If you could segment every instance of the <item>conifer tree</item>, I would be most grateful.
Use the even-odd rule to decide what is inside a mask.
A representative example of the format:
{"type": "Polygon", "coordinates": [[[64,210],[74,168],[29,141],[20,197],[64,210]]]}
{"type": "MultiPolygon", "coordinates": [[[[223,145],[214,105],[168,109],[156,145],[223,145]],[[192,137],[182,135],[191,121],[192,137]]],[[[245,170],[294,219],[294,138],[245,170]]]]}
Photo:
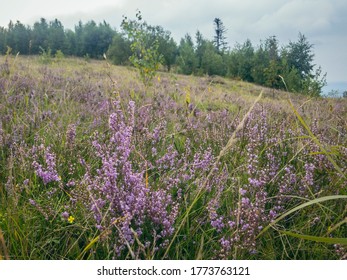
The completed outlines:
{"type": "Polygon", "coordinates": [[[225,34],[227,30],[224,25],[221,19],[217,18],[215,18],[214,21],[215,29],[215,33],[214,40],[213,42],[216,48],[219,53],[224,53],[227,47],[227,44],[225,34]]]}

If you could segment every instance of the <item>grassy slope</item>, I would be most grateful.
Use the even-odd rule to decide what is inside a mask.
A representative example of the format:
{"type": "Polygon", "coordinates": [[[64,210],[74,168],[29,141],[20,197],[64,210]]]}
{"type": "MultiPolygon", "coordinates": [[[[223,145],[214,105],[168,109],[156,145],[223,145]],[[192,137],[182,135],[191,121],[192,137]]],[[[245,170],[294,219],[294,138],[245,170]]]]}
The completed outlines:
{"type": "Polygon", "coordinates": [[[0,160],[0,227],[4,236],[3,243],[0,236],[0,257],[9,257],[13,259],[110,258],[115,255],[114,246],[123,247],[119,258],[205,258],[312,259],[343,257],[344,249],[324,243],[306,241],[285,234],[282,230],[320,237],[347,237],[346,225],[343,221],[346,212],[344,199],[335,199],[329,202],[310,206],[283,220],[257,239],[257,234],[271,222],[267,218],[271,210],[277,209],[277,218],[286,211],[306,201],[330,195],[346,195],[346,137],[347,99],[314,99],[272,90],[246,83],[219,78],[183,76],[169,73],[159,73],[152,87],[145,89],[138,79],[135,69],[112,66],[100,61],[87,62],[77,59],[66,59],[46,65],[40,64],[40,58],[10,57],[7,62],[1,56],[0,63],[1,95],[0,99],[1,133],[0,160]],[[84,159],[94,175],[101,163],[91,143],[94,138],[106,142],[112,130],[108,125],[109,117],[116,109],[112,103],[118,99],[125,119],[132,119],[127,107],[128,100],[134,100],[136,108],[135,121],[138,126],[134,131],[132,142],[135,146],[130,159],[134,170],[141,170],[147,187],[156,195],[175,179],[191,175],[166,193],[171,199],[164,211],[176,217],[172,224],[173,232],[164,240],[157,236],[153,241],[152,226],[160,233],[162,227],[147,219],[140,237],[130,244],[116,242],[121,221],[110,221],[106,231],[98,231],[90,211],[91,195],[86,189],[83,179],[87,168],[79,162],[84,159]],[[44,184],[32,164],[34,159],[44,166],[47,147],[55,154],[60,181],[44,184]],[[263,97],[236,136],[238,140],[221,159],[216,171],[210,176],[209,170],[215,167],[215,160],[260,92],[264,92],[263,97]],[[170,145],[176,150],[179,158],[169,171],[159,164],[158,159],[169,154],[170,145]],[[207,167],[191,171],[197,158],[206,156],[209,148],[213,156],[207,167]],[[250,213],[239,194],[241,189],[247,189],[245,196],[252,204],[247,206],[255,211],[250,213]],[[223,229],[214,226],[213,210],[224,223],[223,229]],[[251,180],[264,181],[258,190],[252,190],[251,180]],[[72,124],[77,128],[72,142],[67,134],[72,124]],[[60,215],[67,210],[75,220],[66,221],[60,215]],[[172,212],[170,203],[178,203],[178,213],[172,212]],[[297,116],[301,117],[311,130],[305,129],[297,116]],[[288,102],[289,98],[298,112],[296,116],[288,102]],[[70,201],[71,197],[79,197],[73,206],[70,201]],[[286,176],[297,178],[288,184],[286,176]],[[178,190],[183,193],[183,197],[177,200],[178,190]],[[158,141],[154,135],[156,128],[160,136],[158,141]],[[227,228],[229,222],[236,223],[235,227],[227,228]],[[322,154],[322,145],[329,156],[322,154]],[[309,166],[316,166],[312,175],[309,166]],[[185,105],[188,100],[191,104],[190,109],[185,105]],[[253,230],[246,230],[245,223],[253,230]],[[155,146],[157,155],[152,154],[155,146]],[[93,136],[97,130],[100,136],[93,136]],[[72,181],[75,185],[67,187],[72,181]]]}

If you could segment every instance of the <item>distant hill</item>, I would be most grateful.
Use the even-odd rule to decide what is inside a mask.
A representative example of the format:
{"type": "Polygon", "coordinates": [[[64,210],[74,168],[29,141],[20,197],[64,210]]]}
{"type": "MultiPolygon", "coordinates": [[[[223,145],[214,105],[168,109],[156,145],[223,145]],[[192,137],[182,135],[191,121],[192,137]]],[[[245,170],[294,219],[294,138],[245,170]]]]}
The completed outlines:
{"type": "Polygon", "coordinates": [[[333,91],[337,91],[337,94],[339,94],[335,97],[341,97],[343,93],[343,92],[347,90],[347,82],[335,82],[331,83],[327,83],[329,84],[323,88],[323,95],[327,95],[333,91]]]}

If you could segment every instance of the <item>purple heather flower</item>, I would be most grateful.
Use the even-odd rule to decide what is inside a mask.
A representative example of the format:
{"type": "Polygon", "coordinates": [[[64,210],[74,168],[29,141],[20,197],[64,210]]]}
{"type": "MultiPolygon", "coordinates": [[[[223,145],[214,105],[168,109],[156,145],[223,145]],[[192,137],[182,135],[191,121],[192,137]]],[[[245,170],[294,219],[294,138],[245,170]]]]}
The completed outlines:
{"type": "MultiPolygon", "coordinates": [[[[109,139],[98,140],[98,135],[94,137],[93,145],[96,155],[100,160],[100,164],[94,174],[89,166],[83,180],[90,194],[90,209],[93,214],[98,229],[111,228],[115,225],[120,238],[115,245],[115,253],[119,254],[124,248],[124,239],[130,244],[135,242],[133,230],[137,233],[138,238],[142,238],[144,227],[149,223],[155,231],[154,235],[157,241],[162,240],[162,244],[166,244],[165,238],[169,237],[174,231],[174,224],[179,208],[173,198],[171,189],[179,183],[179,178],[167,178],[163,180],[163,187],[156,190],[149,188],[145,176],[147,169],[153,163],[144,164],[142,158],[137,161],[130,156],[135,153],[134,146],[135,106],[134,102],[129,102],[127,118],[120,107],[119,102],[115,102],[116,111],[109,116],[109,125],[111,134],[109,139]]],[[[168,168],[173,169],[178,162],[178,153],[172,146],[163,157],[156,161],[160,170],[168,168]]],[[[154,146],[152,150],[154,155],[158,152],[154,146]]],[[[145,139],[147,134],[143,134],[145,139]]]]}
{"type": "Polygon", "coordinates": [[[50,152],[49,148],[40,147],[44,149],[45,150],[44,151],[46,167],[44,167],[35,160],[34,160],[32,164],[38,177],[40,177],[45,185],[51,182],[56,181],[60,181],[60,178],[56,170],[56,158],[54,153],[50,152]]]}
{"type": "Polygon", "coordinates": [[[241,196],[244,196],[247,192],[248,191],[242,188],[241,187],[239,191],[241,196]]]}
{"type": "Polygon", "coordinates": [[[228,224],[231,229],[232,229],[236,226],[236,222],[232,221],[228,221],[228,224]]]}
{"type": "Polygon", "coordinates": [[[29,203],[33,206],[36,206],[37,204],[33,199],[29,199],[29,203]]]}
{"type": "Polygon", "coordinates": [[[61,215],[64,220],[68,220],[69,216],[69,213],[65,211],[61,214],[61,215]]]}
{"type": "Polygon", "coordinates": [[[76,182],[72,179],[68,181],[66,185],[67,187],[71,187],[75,186],[76,183],[74,183],[76,182]]]}
{"type": "Polygon", "coordinates": [[[220,239],[220,243],[223,249],[227,252],[229,252],[231,249],[231,242],[223,237],[220,239]]]}
{"type": "Polygon", "coordinates": [[[73,147],[74,143],[75,143],[76,133],[76,125],[74,124],[70,124],[67,129],[66,134],[66,140],[68,147],[73,147]]]}
{"type": "Polygon", "coordinates": [[[315,168],[315,166],[313,164],[309,163],[305,163],[304,168],[306,172],[304,179],[304,181],[308,186],[312,186],[314,184],[313,179],[313,175],[315,168]]]}

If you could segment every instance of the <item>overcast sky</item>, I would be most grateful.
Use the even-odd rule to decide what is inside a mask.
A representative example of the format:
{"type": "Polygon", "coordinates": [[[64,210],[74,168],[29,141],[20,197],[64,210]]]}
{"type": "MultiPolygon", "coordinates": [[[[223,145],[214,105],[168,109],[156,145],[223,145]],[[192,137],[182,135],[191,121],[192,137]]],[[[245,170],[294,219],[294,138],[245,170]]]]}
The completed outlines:
{"type": "Polygon", "coordinates": [[[249,38],[255,46],[259,41],[275,34],[282,45],[286,45],[289,41],[296,41],[299,32],[303,33],[314,46],[315,63],[322,66],[324,72],[328,73],[327,79],[329,83],[347,82],[347,0],[341,0],[211,0],[207,1],[197,0],[87,0],[61,0],[57,1],[41,0],[0,0],[1,5],[0,14],[0,26],[7,26],[10,20],[14,21],[18,20],[25,24],[31,25],[41,17],[51,20],[57,18],[63,23],[64,27],[72,29],[79,20],[86,22],[92,19],[98,22],[105,20],[118,30],[123,14],[133,19],[137,9],[141,10],[144,19],[151,25],[160,25],[171,32],[177,43],[187,32],[194,36],[197,30],[201,31],[205,38],[212,39],[214,35],[213,26],[213,19],[218,16],[223,22],[228,31],[226,35],[230,46],[233,47],[236,42],[242,43],[249,38]]]}

